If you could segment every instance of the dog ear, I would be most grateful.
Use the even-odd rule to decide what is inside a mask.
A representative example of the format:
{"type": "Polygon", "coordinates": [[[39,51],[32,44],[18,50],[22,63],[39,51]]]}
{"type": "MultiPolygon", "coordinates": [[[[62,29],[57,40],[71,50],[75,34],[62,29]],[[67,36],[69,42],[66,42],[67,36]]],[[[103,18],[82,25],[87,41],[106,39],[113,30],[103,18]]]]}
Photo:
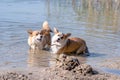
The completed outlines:
{"type": "Polygon", "coordinates": [[[57,34],[59,32],[54,26],[54,33],[57,34]]]}
{"type": "Polygon", "coordinates": [[[26,31],[31,35],[33,31],[30,29],[28,30],[26,31]]]}
{"type": "Polygon", "coordinates": [[[65,38],[69,37],[70,35],[71,37],[71,33],[67,33],[66,35],[65,33],[65,38]]]}

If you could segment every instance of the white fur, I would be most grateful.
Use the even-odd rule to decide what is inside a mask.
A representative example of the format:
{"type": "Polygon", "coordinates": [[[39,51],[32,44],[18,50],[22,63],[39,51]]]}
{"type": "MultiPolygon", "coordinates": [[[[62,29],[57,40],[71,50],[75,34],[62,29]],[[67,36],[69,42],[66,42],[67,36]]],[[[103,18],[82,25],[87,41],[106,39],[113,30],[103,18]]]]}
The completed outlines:
{"type": "Polygon", "coordinates": [[[59,32],[59,34],[55,34],[52,38],[52,43],[51,44],[52,46],[51,47],[52,53],[57,53],[57,51],[65,45],[66,41],[66,40],[63,39],[58,42],[57,43],[58,38],[62,37],[63,35],[63,33],[59,32]],[[59,36],[58,37],[58,35],[59,35],[59,36]]]}
{"type": "Polygon", "coordinates": [[[31,41],[29,36],[28,41],[28,43],[31,48],[34,49],[39,48],[37,49],[42,49],[43,48],[42,43],[44,39],[44,36],[42,35],[38,34],[40,35],[34,36],[33,35],[32,39],[31,41]],[[39,36],[43,36],[42,38],[39,36]],[[41,39],[41,40],[40,41],[40,39],[41,39]]]}

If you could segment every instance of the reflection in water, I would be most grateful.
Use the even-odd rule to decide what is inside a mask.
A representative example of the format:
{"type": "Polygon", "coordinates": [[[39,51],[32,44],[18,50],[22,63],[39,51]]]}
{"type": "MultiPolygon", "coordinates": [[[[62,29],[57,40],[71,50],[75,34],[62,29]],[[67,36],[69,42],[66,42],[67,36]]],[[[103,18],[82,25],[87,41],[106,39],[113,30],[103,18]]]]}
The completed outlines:
{"type": "Polygon", "coordinates": [[[73,37],[74,36],[80,37],[86,40],[89,50],[95,54],[91,54],[91,56],[86,58],[82,57],[77,57],[81,60],[79,61],[89,62],[96,65],[96,63],[101,63],[101,60],[107,59],[113,57],[120,57],[119,51],[120,49],[120,14],[120,0],[29,0],[5,0],[5,2],[0,2],[0,30],[1,34],[0,45],[0,52],[1,50],[0,57],[0,65],[4,65],[5,62],[9,61],[13,62],[13,65],[21,66],[26,67],[26,58],[28,57],[28,66],[32,67],[33,66],[41,67],[48,66],[54,64],[54,58],[51,58],[55,55],[50,53],[46,51],[42,51],[36,52],[34,53],[30,51],[28,56],[26,53],[27,49],[28,49],[27,40],[28,34],[27,36],[26,30],[31,29],[39,29],[41,25],[44,20],[48,20],[49,23],[51,28],[56,27],[61,31],[65,33],[70,32],[71,32],[73,37]],[[11,2],[8,1],[13,1],[11,2]]]}
{"type": "MultiPolygon", "coordinates": [[[[80,2],[79,2],[76,0],[72,0],[72,3],[73,9],[77,15],[82,16],[86,15],[86,19],[89,24],[87,25],[90,30],[91,30],[98,28],[104,32],[105,34],[106,30],[109,31],[113,32],[114,33],[118,33],[116,32],[120,31],[120,27],[119,27],[120,25],[119,20],[120,22],[120,17],[118,17],[120,13],[120,0],[88,0],[90,1],[86,0],[80,0],[80,2]],[[98,25],[103,25],[101,26],[98,25]]],[[[78,19],[79,20],[80,20],[79,16],[78,19]]],[[[90,31],[92,32],[94,31],[90,31]]]]}
{"type": "MultiPolygon", "coordinates": [[[[120,31],[120,22],[119,24],[120,18],[119,16],[120,12],[120,0],[72,0],[68,1],[60,0],[51,0],[53,1],[47,0],[47,4],[46,2],[47,8],[47,15],[49,20],[54,20],[54,19],[58,21],[56,22],[63,23],[73,21],[74,24],[74,18],[78,21],[82,21],[87,23],[88,24],[84,27],[88,28],[89,31],[98,29],[102,31],[104,32],[102,33],[106,33],[106,29],[108,32],[115,33],[116,33],[120,31]]],[[[91,32],[95,33],[94,31],[91,32]]]]}
{"type": "Polygon", "coordinates": [[[95,64],[100,62],[102,60],[113,57],[117,57],[120,56],[119,52],[120,48],[120,22],[120,0],[47,0],[46,4],[47,6],[47,18],[53,26],[55,25],[59,30],[66,33],[67,32],[71,32],[73,37],[74,36],[80,37],[85,39],[88,45],[90,52],[94,53],[99,56],[98,57],[91,57],[94,56],[92,53],[90,58],[89,56],[87,62],[93,64],[95,61],[95,64]],[[101,54],[104,56],[100,56],[101,54]]]}
{"type": "Polygon", "coordinates": [[[41,50],[37,51],[29,50],[28,61],[28,66],[31,67],[46,67],[50,66],[49,63],[50,57],[51,57],[49,52],[41,50]]]}
{"type": "MultiPolygon", "coordinates": [[[[29,50],[28,61],[28,67],[44,67],[55,66],[56,62],[57,55],[55,54],[53,54],[47,51],[42,50],[32,51],[34,50],[29,50]]],[[[81,63],[85,63],[86,61],[86,57],[76,56],[80,62],[81,63]]]]}

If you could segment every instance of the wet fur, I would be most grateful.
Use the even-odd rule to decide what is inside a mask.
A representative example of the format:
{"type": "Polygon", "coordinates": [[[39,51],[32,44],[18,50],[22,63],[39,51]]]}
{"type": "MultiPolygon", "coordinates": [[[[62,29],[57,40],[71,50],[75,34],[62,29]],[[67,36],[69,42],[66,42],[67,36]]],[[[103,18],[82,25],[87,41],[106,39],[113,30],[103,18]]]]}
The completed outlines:
{"type": "Polygon", "coordinates": [[[29,35],[29,38],[28,38],[28,44],[30,46],[30,48],[35,50],[35,49],[38,49],[41,50],[41,49],[45,49],[47,45],[47,48],[49,49],[51,44],[51,35],[50,32],[52,32],[52,30],[50,29],[50,27],[49,27],[48,22],[46,21],[43,23],[43,26],[41,30],[36,30],[36,31],[33,31],[33,30],[28,30],[27,32],[28,32],[29,35]],[[38,39],[37,38],[38,37],[38,39]],[[39,35],[39,36],[38,35],[39,35]],[[42,36],[42,37],[41,36],[42,36]],[[41,38],[40,37],[41,37],[41,38]]]}
{"type": "Polygon", "coordinates": [[[56,44],[53,42],[55,42],[53,39],[52,42],[53,40],[52,45],[54,47],[51,47],[53,51],[53,53],[60,54],[64,53],[65,54],[69,54],[73,53],[78,54],[85,53],[89,53],[86,43],[83,39],[75,37],[70,37],[70,38],[68,37],[72,34],[71,33],[63,34],[62,32],[62,34],[56,29],[54,29],[55,36],[56,35],[63,35],[63,42],[59,44],[61,44],[62,45],[58,45],[56,41],[56,44]],[[54,49],[55,48],[58,50],[54,51],[54,49]]]}

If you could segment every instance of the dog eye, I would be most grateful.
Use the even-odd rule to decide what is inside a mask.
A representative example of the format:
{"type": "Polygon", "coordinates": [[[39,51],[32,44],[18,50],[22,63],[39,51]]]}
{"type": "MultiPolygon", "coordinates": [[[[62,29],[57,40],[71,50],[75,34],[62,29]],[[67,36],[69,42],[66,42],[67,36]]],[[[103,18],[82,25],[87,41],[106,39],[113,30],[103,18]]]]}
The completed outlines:
{"type": "Polygon", "coordinates": [[[63,37],[60,38],[63,39],[63,37]]]}
{"type": "Polygon", "coordinates": [[[43,33],[40,33],[40,35],[43,35],[43,33]]]}
{"type": "Polygon", "coordinates": [[[38,34],[37,32],[36,37],[38,34]]]}

